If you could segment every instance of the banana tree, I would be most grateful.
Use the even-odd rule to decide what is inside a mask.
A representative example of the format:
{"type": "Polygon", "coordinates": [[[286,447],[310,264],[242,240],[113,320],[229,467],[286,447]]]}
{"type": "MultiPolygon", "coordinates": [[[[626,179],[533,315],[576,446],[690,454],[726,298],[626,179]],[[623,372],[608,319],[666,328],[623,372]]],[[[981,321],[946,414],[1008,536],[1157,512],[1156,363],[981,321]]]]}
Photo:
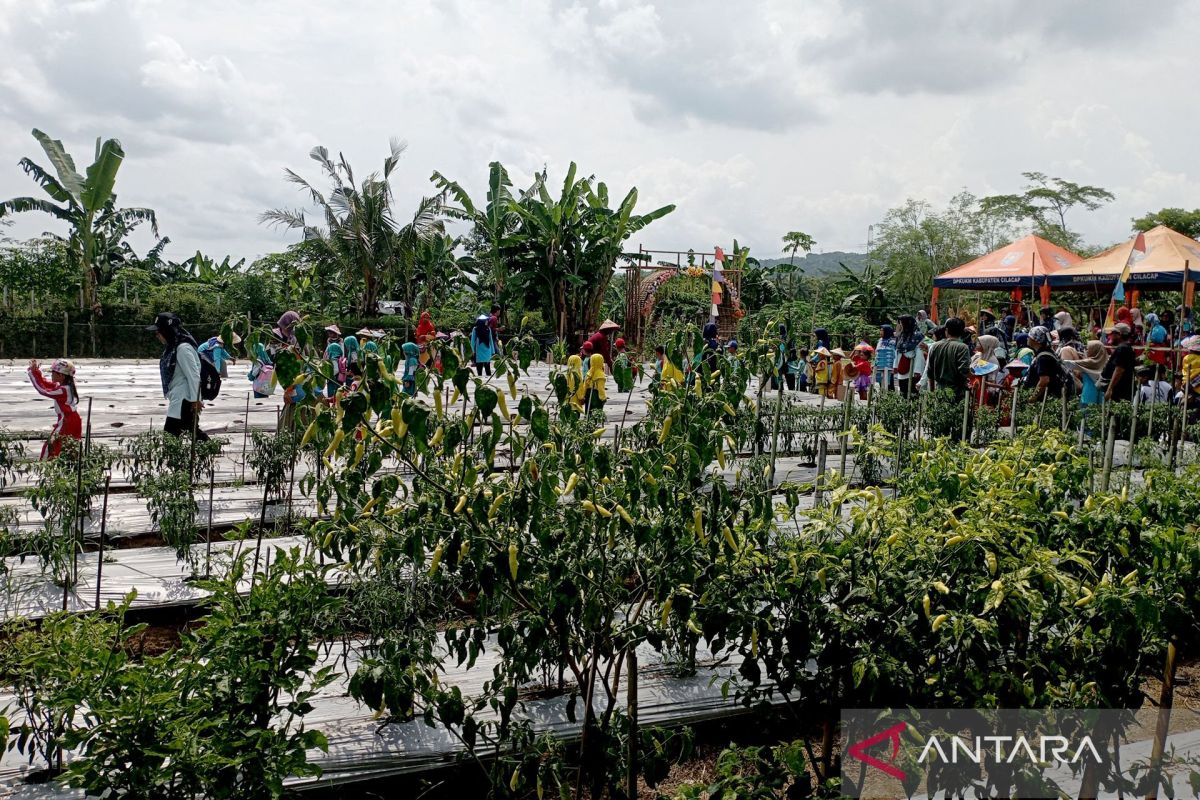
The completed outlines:
{"type": "Polygon", "coordinates": [[[31,134],[38,141],[54,169],[55,175],[29,158],[20,159],[20,167],[39,184],[50,199],[26,196],[0,202],[0,218],[17,213],[42,212],[68,224],[70,232],[66,240],[68,261],[80,276],[85,296],[93,309],[99,313],[97,286],[111,263],[112,254],[118,251],[125,235],[140,222],[149,222],[156,239],[159,235],[154,211],[147,208],[117,208],[114,190],[117,174],[125,155],[119,141],[97,139],[94,160],[83,175],[79,175],[74,161],[60,140],[55,140],[36,128],[31,134]]]}
{"type": "Polygon", "coordinates": [[[505,167],[497,160],[489,164],[487,201],[483,208],[477,207],[464,188],[458,183],[435,171],[430,178],[436,187],[454,202],[444,205],[443,211],[448,217],[472,223],[475,235],[482,245],[467,263],[479,277],[480,289],[487,282],[493,292],[495,301],[506,307],[511,299],[508,295],[508,285],[512,270],[512,249],[516,243],[514,236],[520,221],[511,187],[512,181],[505,167]]]}
{"type": "Polygon", "coordinates": [[[610,209],[607,185],[601,182],[593,186],[593,177],[577,178],[577,165],[572,163],[565,178],[559,199],[552,198],[546,186],[544,173],[535,190],[525,193],[514,206],[522,221],[517,235],[526,258],[522,261],[519,279],[527,290],[541,296],[553,310],[558,336],[594,328],[608,286],[612,279],[617,262],[623,255],[623,243],[635,233],[674,210],[673,204],[642,215],[633,214],[638,197],[636,187],[629,191],[616,210],[610,209]]]}

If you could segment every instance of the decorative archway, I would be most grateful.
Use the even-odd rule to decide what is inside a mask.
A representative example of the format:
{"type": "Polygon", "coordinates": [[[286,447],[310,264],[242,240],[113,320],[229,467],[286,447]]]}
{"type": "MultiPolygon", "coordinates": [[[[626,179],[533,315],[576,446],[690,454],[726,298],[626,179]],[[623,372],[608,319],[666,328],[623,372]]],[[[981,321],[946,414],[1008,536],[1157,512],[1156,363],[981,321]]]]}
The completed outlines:
{"type": "MultiPolygon", "coordinates": [[[[626,312],[624,328],[625,338],[634,346],[640,346],[653,317],[658,292],[672,277],[689,274],[699,277],[711,276],[711,268],[689,266],[688,261],[698,259],[702,265],[715,259],[716,252],[674,251],[648,250],[639,246],[639,262],[626,267],[626,312]],[[642,263],[655,256],[661,257],[656,265],[649,265],[642,263]]],[[[722,271],[725,287],[717,318],[720,338],[727,339],[735,337],[738,321],[743,314],[740,303],[741,270],[727,268],[722,271]]]]}

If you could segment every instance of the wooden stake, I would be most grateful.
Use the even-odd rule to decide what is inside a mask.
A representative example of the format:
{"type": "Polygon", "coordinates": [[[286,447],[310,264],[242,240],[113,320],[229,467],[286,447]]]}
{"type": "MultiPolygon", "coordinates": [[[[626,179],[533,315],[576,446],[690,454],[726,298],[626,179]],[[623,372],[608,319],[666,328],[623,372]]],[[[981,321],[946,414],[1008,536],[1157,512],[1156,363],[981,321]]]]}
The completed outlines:
{"type": "Polygon", "coordinates": [[[111,477],[111,473],[106,474],[101,519],[97,565],[95,600],[95,610],[99,611],[100,606],[103,563],[106,534],[106,519],[111,477]]]}
{"type": "Polygon", "coordinates": [[[828,443],[823,435],[818,441],[817,458],[817,469],[814,487],[815,496],[814,501],[814,506],[821,506],[823,499],[823,492],[826,481],[826,467],[828,443]]]}
{"type": "Polygon", "coordinates": [[[626,666],[627,678],[627,715],[629,722],[627,763],[628,761],[627,786],[626,793],[629,800],[637,800],[638,754],[638,702],[637,663],[636,648],[632,646],[628,649],[626,666]]]}
{"type": "Polygon", "coordinates": [[[1155,732],[1150,763],[1149,778],[1149,788],[1145,800],[1157,800],[1162,762],[1173,702],[1173,695],[1176,673],[1176,645],[1173,641],[1168,643],[1155,732]]]}

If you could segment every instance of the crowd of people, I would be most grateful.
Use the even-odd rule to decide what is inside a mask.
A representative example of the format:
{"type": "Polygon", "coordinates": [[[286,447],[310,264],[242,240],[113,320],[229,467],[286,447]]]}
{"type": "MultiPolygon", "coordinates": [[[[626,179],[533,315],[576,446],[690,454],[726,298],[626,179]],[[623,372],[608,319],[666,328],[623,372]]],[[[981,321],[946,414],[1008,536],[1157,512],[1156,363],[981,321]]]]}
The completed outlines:
{"type": "MultiPolygon", "coordinates": [[[[832,400],[844,400],[848,391],[865,400],[873,388],[910,396],[920,391],[947,390],[959,400],[969,396],[980,405],[997,406],[1017,385],[1034,391],[1034,397],[1070,397],[1087,406],[1123,401],[1184,405],[1192,422],[1200,415],[1200,336],[1193,330],[1191,308],[1143,314],[1138,308],[1116,308],[1114,324],[1104,325],[1103,313],[1092,313],[1082,336],[1067,308],[1043,307],[1035,323],[1021,326],[1014,314],[1001,317],[983,308],[974,324],[955,316],[938,326],[924,310],[897,318],[898,326],[883,324],[876,342],[860,341],[849,350],[834,346],[828,330],[817,328],[808,347],[799,347],[786,325],[780,324],[771,388],[816,393],[832,400]]],[[[385,332],[366,328],[345,335],[335,323],[326,327],[320,374],[315,380],[297,379],[284,386],[280,427],[286,429],[307,385],[326,403],[362,378],[363,353],[381,353],[387,369],[398,372],[404,392],[415,397],[419,369],[442,370],[441,349],[432,344],[457,340],[479,375],[492,375],[491,362],[502,349],[499,305],[476,317],[463,343],[460,332],[439,332],[428,311],[421,313],[411,341],[403,342],[398,360],[380,346],[385,332]]],[[[198,424],[204,401],[213,399],[234,358],[220,335],[199,344],[175,313],[163,312],[148,327],[164,346],[159,365],[162,392],[167,404],[164,432],[175,437],[187,432],[208,439],[198,424]]],[[[619,392],[630,392],[640,366],[627,350],[618,324],[606,319],[566,361],[568,401],[584,412],[604,407],[610,374],[619,392]]],[[[46,378],[36,360],[29,362],[28,375],[37,393],[53,401],[57,420],[40,456],[45,460],[59,455],[63,440],[83,437],[73,363],[58,358],[46,378]]],[[[266,339],[255,344],[247,377],[257,398],[270,397],[280,385],[275,371],[276,361],[285,350],[302,355],[296,329],[302,318],[297,311],[283,313],[266,339]]],[[[717,371],[720,358],[737,360],[738,341],[720,342],[715,321],[703,328],[703,344],[689,364],[674,364],[662,346],[656,348],[652,380],[657,387],[685,385],[704,362],[717,371]]]]}
{"type": "Polygon", "coordinates": [[[850,351],[833,346],[827,329],[815,329],[810,347],[798,347],[786,327],[780,324],[776,373],[771,387],[779,389],[781,379],[789,390],[811,391],[839,401],[850,391],[865,400],[872,386],[908,396],[923,390],[949,390],[960,400],[969,394],[980,405],[998,406],[1001,398],[1018,386],[1034,391],[1034,398],[1069,397],[1086,406],[1123,401],[1186,405],[1191,416],[1200,415],[1200,338],[1193,329],[1190,308],[1143,314],[1138,308],[1116,308],[1114,321],[1106,326],[1103,311],[1091,314],[1082,336],[1067,308],[1043,307],[1035,323],[1020,326],[1015,315],[998,316],[988,308],[980,310],[976,324],[954,316],[938,326],[924,311],[898,317],[898,327],[883,323],[877,341],[860,340],[850,351]]]}

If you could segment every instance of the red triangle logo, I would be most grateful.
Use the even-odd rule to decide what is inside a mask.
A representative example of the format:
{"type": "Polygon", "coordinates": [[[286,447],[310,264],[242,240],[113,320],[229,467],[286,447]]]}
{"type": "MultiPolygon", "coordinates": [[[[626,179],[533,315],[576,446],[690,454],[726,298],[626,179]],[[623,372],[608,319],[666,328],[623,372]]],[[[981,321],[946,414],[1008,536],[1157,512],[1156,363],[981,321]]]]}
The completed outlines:
{"type": "Polygon", "coordinates": [[[905,772],[892,765],[899,753],[900,745],[900,735],[907,727],[906,723],[901,722],[879,733],[850,745],[847,751],[850,756],[878,769],[888,775],[899,780],[904,780],[905,772]],[[866,750],[886,740],[892,740],[892,752],[887,762],[878,759],[868,754],[866,750]]]}

